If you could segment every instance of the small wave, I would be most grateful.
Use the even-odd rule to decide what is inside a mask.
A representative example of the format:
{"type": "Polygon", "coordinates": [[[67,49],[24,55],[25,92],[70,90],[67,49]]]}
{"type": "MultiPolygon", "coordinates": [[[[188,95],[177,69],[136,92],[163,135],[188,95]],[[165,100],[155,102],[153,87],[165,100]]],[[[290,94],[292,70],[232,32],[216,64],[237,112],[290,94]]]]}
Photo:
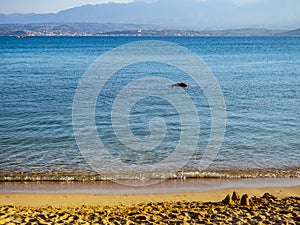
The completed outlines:
{"type": "Polygon", "coordinates": [[[296,167],[298,168],[284,169],[262,169],[240,170],[239,171],[231,170],[208,171],[198,172],[199,171],[193,172],[181,172],[181,174],[178,174],[177,178],[205,178],[226,179],[232,179],[253,178],[300,178],[300,167],[296,167]]]}
{"type": "Polygon", "coordinates": [[[33,173],[10,173],[8,174],[4,173],[0,173],[0,182],[85,182],[102,181],[125,180],[154,180],[161,179],[159,180],[172,179],[232,179],[255,178],[300,178],[300,167],[293,167],[295,168],[281,169],[272,169],[274,168],[266,169],[236,170],[221,170],[199,171],[181,171],[176,173],[166,172],[137,173],[117,174],[113,174],[103,175],[92,173],[85,174],[63,173],[56,172],[50,173],[41,174],[33,173]]]}

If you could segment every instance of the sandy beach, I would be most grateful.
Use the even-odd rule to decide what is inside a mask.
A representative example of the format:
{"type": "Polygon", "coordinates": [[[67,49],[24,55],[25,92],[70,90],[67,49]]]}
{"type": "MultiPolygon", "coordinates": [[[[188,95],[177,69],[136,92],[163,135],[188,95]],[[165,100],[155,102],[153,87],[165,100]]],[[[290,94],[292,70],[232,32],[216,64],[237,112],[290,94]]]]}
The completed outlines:
{"type": "Polygon", "coordinates": [[[199,192],[171,194],[104,195],[82,194],[17,194],[5,193],[0,195],[0,224],[49,224],[57,223],[66,224],[185,224],[226,224],[230,223],[241,224],[283,224],[300,224],[300,186],[295,187],[257,188],[249,188],[227,189],[204,192],[199,192]]]}

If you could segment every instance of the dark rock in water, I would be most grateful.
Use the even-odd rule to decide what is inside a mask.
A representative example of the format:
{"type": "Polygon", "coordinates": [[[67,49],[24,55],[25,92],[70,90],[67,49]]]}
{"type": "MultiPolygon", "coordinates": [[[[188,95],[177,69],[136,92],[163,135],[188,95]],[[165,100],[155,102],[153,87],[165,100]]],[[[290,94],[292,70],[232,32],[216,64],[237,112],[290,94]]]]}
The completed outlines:
{"type": "Polygon", "coordinates": [[[240,204],[244,206],[249,206],[250,204],[250,200],[248,195],[246,194],[244,194],[241,199],[241,200],[240,204]]]}
{"type": "Polygon", "coordinates": [[[188,86],[187,84],[182,82],[183,83],[177,83],[172,85],[172,87],[183,87],[184,88],[188,86]]]}

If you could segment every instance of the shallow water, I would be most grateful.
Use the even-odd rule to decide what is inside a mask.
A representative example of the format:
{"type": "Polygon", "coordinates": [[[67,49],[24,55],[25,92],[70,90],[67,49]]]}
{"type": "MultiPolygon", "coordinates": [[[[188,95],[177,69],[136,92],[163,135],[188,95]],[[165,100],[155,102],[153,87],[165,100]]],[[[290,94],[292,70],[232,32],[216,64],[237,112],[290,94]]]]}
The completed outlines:
{"type": "MultiPolygon", "coordinates": [[[[217,156],[205,171],[199,171],[199,164],[206,146],[211,129],[211,118],[209,105],[202,91],[187,74],[171,66],[148,62],[129,66],[117,72],[105,85],[98,98],[95,119],[99,136],[111,155],[129,165],[115,173],[96,174],[86,161],[79,150],[74,137],[72,122],[72,113],[73,99],[78,83],[90,64],[105,52],[126,43],[151,38],[79,37],[30,37],[26,39],[18,39],[11,37],[0,37],[0,176],[0,180],[81,180],[134,179],[140,180],[172,178],[201,177],[237,178],[242,177],[300,177],[300,140],[299,136],[300,120],[300,37],[247,37],[153,38],[175,43],[187,48],[202,58],[212,71],[220,85],[223,93],[227,112],[226,130],[223,144],[217,156]],[[193,155],[182,170],[174,171],[174,166],[182,160],[180,154],[176,160],[163,166],[162,170],[144,171],[135,170],[135,165],[149,165],[158,163],[172,154],[179,140],[181,130],[178,112],[165,100],[154,97],[148,97],[137,103],[131,110],[130,127],[134,135],[141,138],[150,136],[149,121],[155,117],[163,118],[167,126],[167,133],[162,143],[156,149],[135,151],[123,145],[117,138],[111,124],[111,108],[116,97],[125,85],[146,75],[166,77],[176,82],[186,81],[190,86],[184,91],[194,100],[200,122],[200,132],[198,144],[193,155]]],[[[175,90],[167,86],[158,88],[158,92],[164,91],[171,92],[175,90]]]]}
{"type": "Polygon", "coordinates": [[[262,179],[258,178],[252,178],[250,179],[194,179],[180,180],[176,179],[158,183],[154,185],[149,185],[149,181],[138,181],[134,180],[128,181],[127,185],[119,185],[114,182],[104,181],[89,182],[85,183],[71,182],[25,182],[20,183],[16,182],[0,182],[0,191],[5,194],[14,193],[19,193],[61,194],[85,194],[108,195],[148,194],[166,194],[177,193],[206,192],[226,189],[235,188],[259,188],[294,187],[299,186],[299,178],[266,178],[262,179]]]}

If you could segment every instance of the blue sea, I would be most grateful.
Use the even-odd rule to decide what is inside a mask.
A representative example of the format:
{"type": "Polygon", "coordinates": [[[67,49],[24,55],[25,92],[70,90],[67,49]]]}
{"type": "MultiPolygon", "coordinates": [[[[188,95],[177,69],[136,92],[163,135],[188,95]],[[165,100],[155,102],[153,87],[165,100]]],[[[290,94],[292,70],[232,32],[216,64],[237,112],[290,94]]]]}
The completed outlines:
{"type": "MultiPolygon", "coordinates": [[[[261,178],[300,177],[300,37],[109,37],[30,37],[22,39],[0,36],[0,181],[82,181],[130,179],[138,180],[142,179],[223,178],[261,178]],[[222,146],[207,167],[203,170],[201,163],[212,129],[212,118],[210,104],[206,97],[204,87],[199,87],[195,81],[183,71],[172,66],[157,62],[143,62],[128,66],[116,71],[106,83],[98,94],[94,118],[98,135],[107,151],[116,161],[107,161],[103,171],[95,171],[78,146],[78,141],[74,132],[73,109],[74,99],[80,81],[93,62],[100,56],[117,47],[137,41],[151,40],[170,42],[186,48],[200,58],[211,71],[220,87],[226,107],[226,127],[222,146]],[[158,93],[162,89],[170,95],[174,92],[182,91],[190,96],[199,117],[198,141],[191,156],[187,161],[182,151],[177,154],[174,160],[163,163],[172,154],[182,138],[181,115],[170,102],[150,94],[132,106],[128,120],[132,135],[142,140],[152,135],[150,121],[154,118],[160,118],[166,127],[165,136],[157,146],[138,150],[130,148],[119,139],[115,132],[112,122],[112,110],[115,100],[124,87],[137,80],[148,76],[167,78],[175,83],[184,82],[188,84],[187,88],[173,87],[159,83],[158,93]],[[162,168],[154,171],[150,165],[162,163],[162,168]],[[110,168],[118,167],[117,162],[122,162],[117,171],[108,172],[110,168]],[[178,170],[177,166],[184,157],[184,166],[178,170]]],[[[167,55],[168,49],[161,48],[161,55],[167,55]]],[[[132,95],[127,95],[129,103],[132,95]]]]}

